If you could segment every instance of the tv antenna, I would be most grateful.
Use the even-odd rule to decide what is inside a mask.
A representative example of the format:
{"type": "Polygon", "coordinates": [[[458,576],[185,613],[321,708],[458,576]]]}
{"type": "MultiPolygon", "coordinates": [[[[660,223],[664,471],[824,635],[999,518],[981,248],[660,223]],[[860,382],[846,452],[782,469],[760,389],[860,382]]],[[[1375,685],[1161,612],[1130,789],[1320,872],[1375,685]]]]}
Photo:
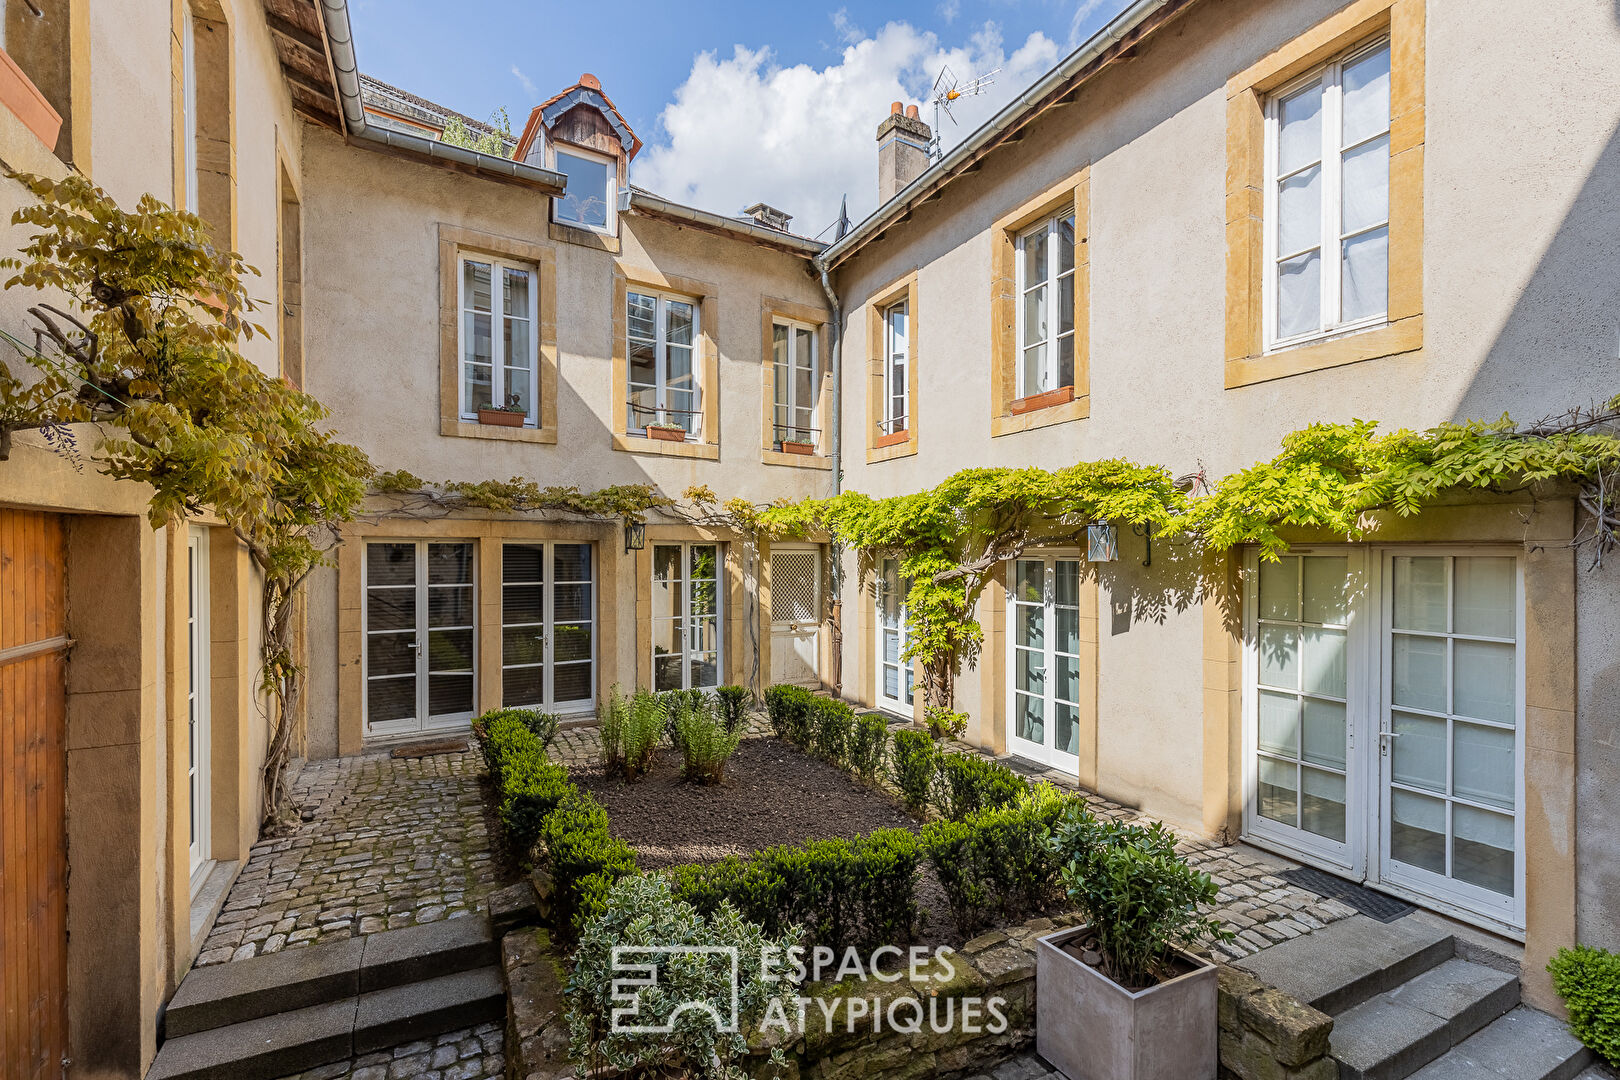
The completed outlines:
{"type": "Polygon", "coordinates": [[[962,97],[976,96],[984,93],[1000,69],[995,69],[964,83],[960,82],[947,64],[942,69],[933,86],[933,128],[927,151],[930,160],[937,162],[943,155],[941,144],[941,111],[956,125],[952,104],[962,97]]]}

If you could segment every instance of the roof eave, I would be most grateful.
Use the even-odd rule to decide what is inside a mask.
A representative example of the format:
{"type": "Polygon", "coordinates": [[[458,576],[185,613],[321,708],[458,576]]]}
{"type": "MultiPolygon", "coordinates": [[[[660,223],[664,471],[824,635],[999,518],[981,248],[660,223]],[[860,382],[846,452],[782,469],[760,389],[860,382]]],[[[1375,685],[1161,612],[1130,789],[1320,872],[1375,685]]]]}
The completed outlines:
{"type": "Polygon", "coordinates": [[[666,200],[639,190],[631,190],[629,194],[629,211],[645,216],[664,220],[675,224],[721,234],[769,247],[810,260],[826,249],[825,245],[819,242],[748,222],[666,200]]]}

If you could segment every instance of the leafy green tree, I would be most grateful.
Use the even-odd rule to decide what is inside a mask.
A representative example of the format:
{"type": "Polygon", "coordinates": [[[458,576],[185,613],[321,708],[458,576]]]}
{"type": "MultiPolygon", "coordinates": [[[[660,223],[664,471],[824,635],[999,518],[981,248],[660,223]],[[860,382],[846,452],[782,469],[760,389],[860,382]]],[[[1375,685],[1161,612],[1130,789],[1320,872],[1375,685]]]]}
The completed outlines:
{"type": "Polygon", "coordinates": [[[338,441],[320,425],[328,413],[319,402],[282,379],[266,375],[238,352],[238,343],[267,332],[248,320],[255,307],[242,280],[254,272],[238,254],[217,248],[202,219],[146,195],[128,212],[82,175],[61,180],[11,173],[38,201],[14,211],[11,223],[37,228],[17,255],[0,260],[0,268],[16,271],[4,286],[66,296],[66,306],[43,300],[29,309],[39,326],[39,346],[29,347],[10,337],[29,369],[18,375],[0,361],[0,450],[16,428],[92,421],[101,424],[101,440],[91,453],[100,472],[149,487],[149,521],[157,528],[206,510],[217,514],[243,542],[263,580],[262,688],[272,702],[263,778],[266,829],[274,829],[290,806],[282,778],[303,688],[303,670],[294,655],[292,621],[299,590],[363,499],[373,468],[361,450],[338,441]]]}
{"type": "Polygon", "coordinates": [[[488,123],[494,131],[475,131],[458,117],[451,116],[440,133],[440,141],[492,156],[505,158],[510,157],[513,147],[509,116],[503,106],[491,113],[488,123]]]}

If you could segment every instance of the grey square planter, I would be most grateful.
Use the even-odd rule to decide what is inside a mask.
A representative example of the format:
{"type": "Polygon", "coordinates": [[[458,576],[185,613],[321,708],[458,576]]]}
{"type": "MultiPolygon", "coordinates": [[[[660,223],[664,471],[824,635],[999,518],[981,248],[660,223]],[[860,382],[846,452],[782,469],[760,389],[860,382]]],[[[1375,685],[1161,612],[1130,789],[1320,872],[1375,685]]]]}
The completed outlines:
{"type": "Polygon", "coordinates": [[[1064,930],[1038,939],[1036,954],[1036,1047],[1039,1054],[1072,1080],[1215,1080],[1218,1060],[1217,972],[1213,964],[1186,955],[1199,969],[1133,994],[1061,949],[1062,945],[1087,933],[1089,926],[1064,930]]]}

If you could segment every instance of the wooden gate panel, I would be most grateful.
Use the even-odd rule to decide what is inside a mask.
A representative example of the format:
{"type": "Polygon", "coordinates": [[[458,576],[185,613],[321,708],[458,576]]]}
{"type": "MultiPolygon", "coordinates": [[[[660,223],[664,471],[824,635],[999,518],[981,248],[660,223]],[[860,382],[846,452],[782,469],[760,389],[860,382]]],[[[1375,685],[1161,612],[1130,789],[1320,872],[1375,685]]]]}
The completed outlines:
{"type": "Polygon", "coordinates": [[[66,625],[65,525],[60,515],[0,509],[0,1009],[0,1075],[35,1080],[58,1080],[67,1051],[66,962],[66,835],[65,831],[66,625]]]}

